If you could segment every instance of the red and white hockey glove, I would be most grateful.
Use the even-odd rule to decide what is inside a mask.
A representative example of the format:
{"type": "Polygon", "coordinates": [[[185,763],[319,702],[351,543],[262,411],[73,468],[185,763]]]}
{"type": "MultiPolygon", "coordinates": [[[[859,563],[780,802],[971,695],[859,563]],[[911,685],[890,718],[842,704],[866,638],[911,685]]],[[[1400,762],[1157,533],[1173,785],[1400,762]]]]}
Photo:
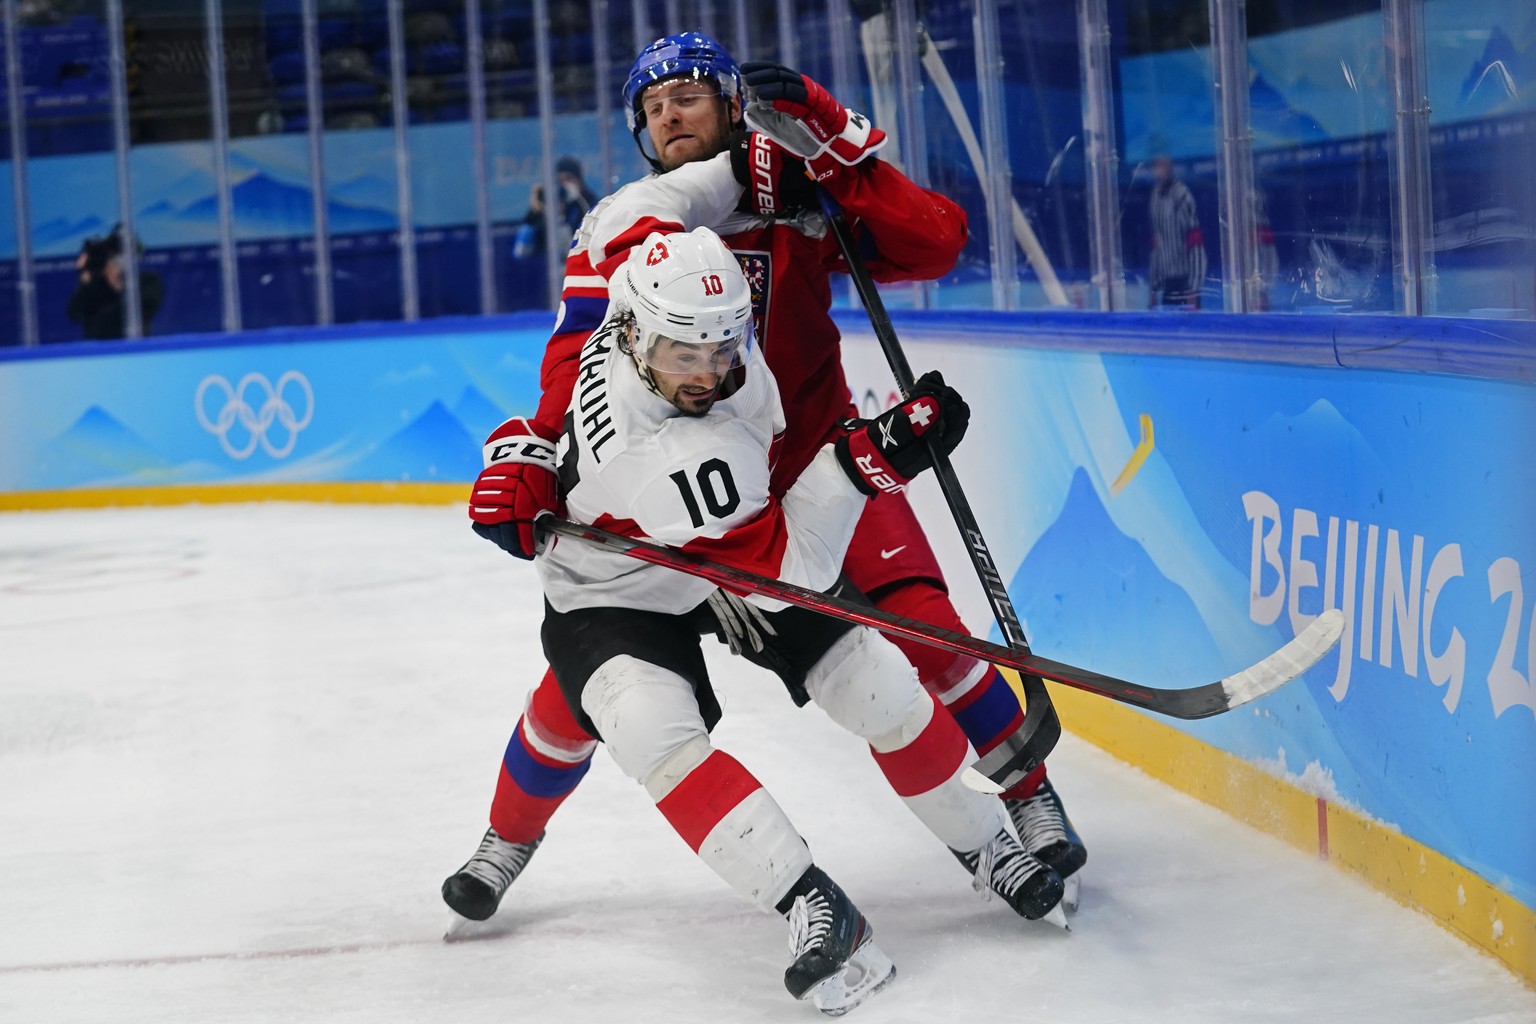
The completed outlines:
{"type": "Polygon", "coordinates": [[[748,97],[745,116],[748,123],[806,161],[818,182],[835,171],[837,165],[826,159],[828,154],[842,165],[853,166],[880,148],[886,141],[886,133],[876,128],[863,115],[850,111],[814,80],[782,65],[763,62],[748,62],[740,65],[748,97]]]}
{"type": "Polygon", "coordinates": [[[730,156],[734,177],[745,188],[736,208],[740,212],[772,217],[792,217],[806,209],[820,210],[815,184],[808,175],[805,162],[763,132],[739,132],[732,136],[730,156]]]}
{"type": "Polygon", "coordinates": [[[910,480],[933,465],[933,448],[946,455],[953,451],[967,431],[970,413],[968,405],[955,390],[945,384],[939,371],[929,371],[915,383],[908,400],[869,421],[854,421],[854,429],[834,443],[836,454],[843,469],[860,491],[871,497],[900,490],[910,480]]]}
{"type": "Polygon", "coordinates": [[[532,559],[536,551],[536,538],[532,520],[542,511],[559,511],[558,479],[555,471],[556,439],[549,431],[523,417],[513,417],[494,430],[485,443],[484,454],[486,465],[473,487],[468,509],[474,531],[518,558],[532,559]]]}

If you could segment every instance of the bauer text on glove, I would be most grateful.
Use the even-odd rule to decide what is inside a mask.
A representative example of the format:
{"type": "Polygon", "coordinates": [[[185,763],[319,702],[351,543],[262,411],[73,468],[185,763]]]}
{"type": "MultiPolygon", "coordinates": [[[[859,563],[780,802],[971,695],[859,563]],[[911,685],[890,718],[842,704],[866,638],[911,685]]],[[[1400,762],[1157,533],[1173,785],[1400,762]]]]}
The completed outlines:
{"type": "Polygon", "coordinates": [[[933,465],[934,450],[948,456],[963,438],[969,422],[969,407],[954,389],[946,385],[938,371],[930,371],[916,382],[907,400],[870,421],[855,421],[854,429],[836,441],[836,453],[842,467],[859,490],[870,496],[899,491],[909,480],[933,465]]]}

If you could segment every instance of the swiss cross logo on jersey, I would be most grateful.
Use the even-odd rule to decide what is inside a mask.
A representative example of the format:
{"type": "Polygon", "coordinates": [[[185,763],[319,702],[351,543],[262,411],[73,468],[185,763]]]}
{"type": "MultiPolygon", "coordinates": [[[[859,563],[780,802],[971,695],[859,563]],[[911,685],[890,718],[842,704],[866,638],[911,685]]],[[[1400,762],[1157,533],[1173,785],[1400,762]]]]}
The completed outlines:
{"type": "Polygon", "coordinates": [[[655,266],[669,257],[669,250],[664,242],[658,241],[654,245],[646,257],[646,266],[655,266]]]}
{"type": "Polygon", "coordinates": [[[745,250],[733,250],[750,290],[754,321],[754,332],[757,338],[766,340],[766,317],[768,313],[772,278],[772,258],[768,252],[745,250]]]}

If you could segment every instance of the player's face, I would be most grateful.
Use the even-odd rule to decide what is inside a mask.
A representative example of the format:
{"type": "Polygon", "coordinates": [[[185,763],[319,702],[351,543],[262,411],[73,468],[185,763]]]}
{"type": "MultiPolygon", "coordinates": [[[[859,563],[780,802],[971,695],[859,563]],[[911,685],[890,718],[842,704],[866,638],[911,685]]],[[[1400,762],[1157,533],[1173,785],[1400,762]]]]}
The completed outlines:
{"type": "Polygon", "coordinates": [[[642,94],[640,109],[644,116],[646,129],[659,161],[666,170],[672,170],[686,163],[713,157],[726,149],[731,126],[739,116],[739,100],[732,98],[728,103],[711,84],[688,77],[678,77],[661,81],[647,88],[642,94]]]}
{"type": "Polygon", "coordinates": [[[692,344],[661,336],[651,348],[647,360],[655,386],[663,398],[685,415],[702,417],[712,408],[727,374],[739,360],[739,346],[733,343],[724,345],[692,344]]]}

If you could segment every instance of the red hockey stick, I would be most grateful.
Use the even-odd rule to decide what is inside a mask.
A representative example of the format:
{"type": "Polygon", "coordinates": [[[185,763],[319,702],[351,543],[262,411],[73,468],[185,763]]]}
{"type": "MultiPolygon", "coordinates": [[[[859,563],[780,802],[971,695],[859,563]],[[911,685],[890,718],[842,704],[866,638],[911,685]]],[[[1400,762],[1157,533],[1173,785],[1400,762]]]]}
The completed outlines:
{"type": "MultiPolygon", "coordinates": [[[[1291,641],[1256,664],[1215,682],[1178,689],[1147,687],[908,618],[825,593],[821,593],[636,538],[626,537],[544,513],[535,521],[539,530],[597,546],[649,563],[693,575],[739,592],[757,594],[880,630],[885,633],[1016,670],[1024,677],[1040,677],[1174,718],[1190,720],[1214,716],[1268,694],[1313,667],[1337,642],[1343,631],[1344,614],[1336,609],[1326,611],[1291,641]]],[[[1007,787],[983,769],[984,758],[971,767],[990,779],[997,792],[1007,787]]],[[[980,781],[971,776],[967,781],[981,789],[980,781]]]]}

